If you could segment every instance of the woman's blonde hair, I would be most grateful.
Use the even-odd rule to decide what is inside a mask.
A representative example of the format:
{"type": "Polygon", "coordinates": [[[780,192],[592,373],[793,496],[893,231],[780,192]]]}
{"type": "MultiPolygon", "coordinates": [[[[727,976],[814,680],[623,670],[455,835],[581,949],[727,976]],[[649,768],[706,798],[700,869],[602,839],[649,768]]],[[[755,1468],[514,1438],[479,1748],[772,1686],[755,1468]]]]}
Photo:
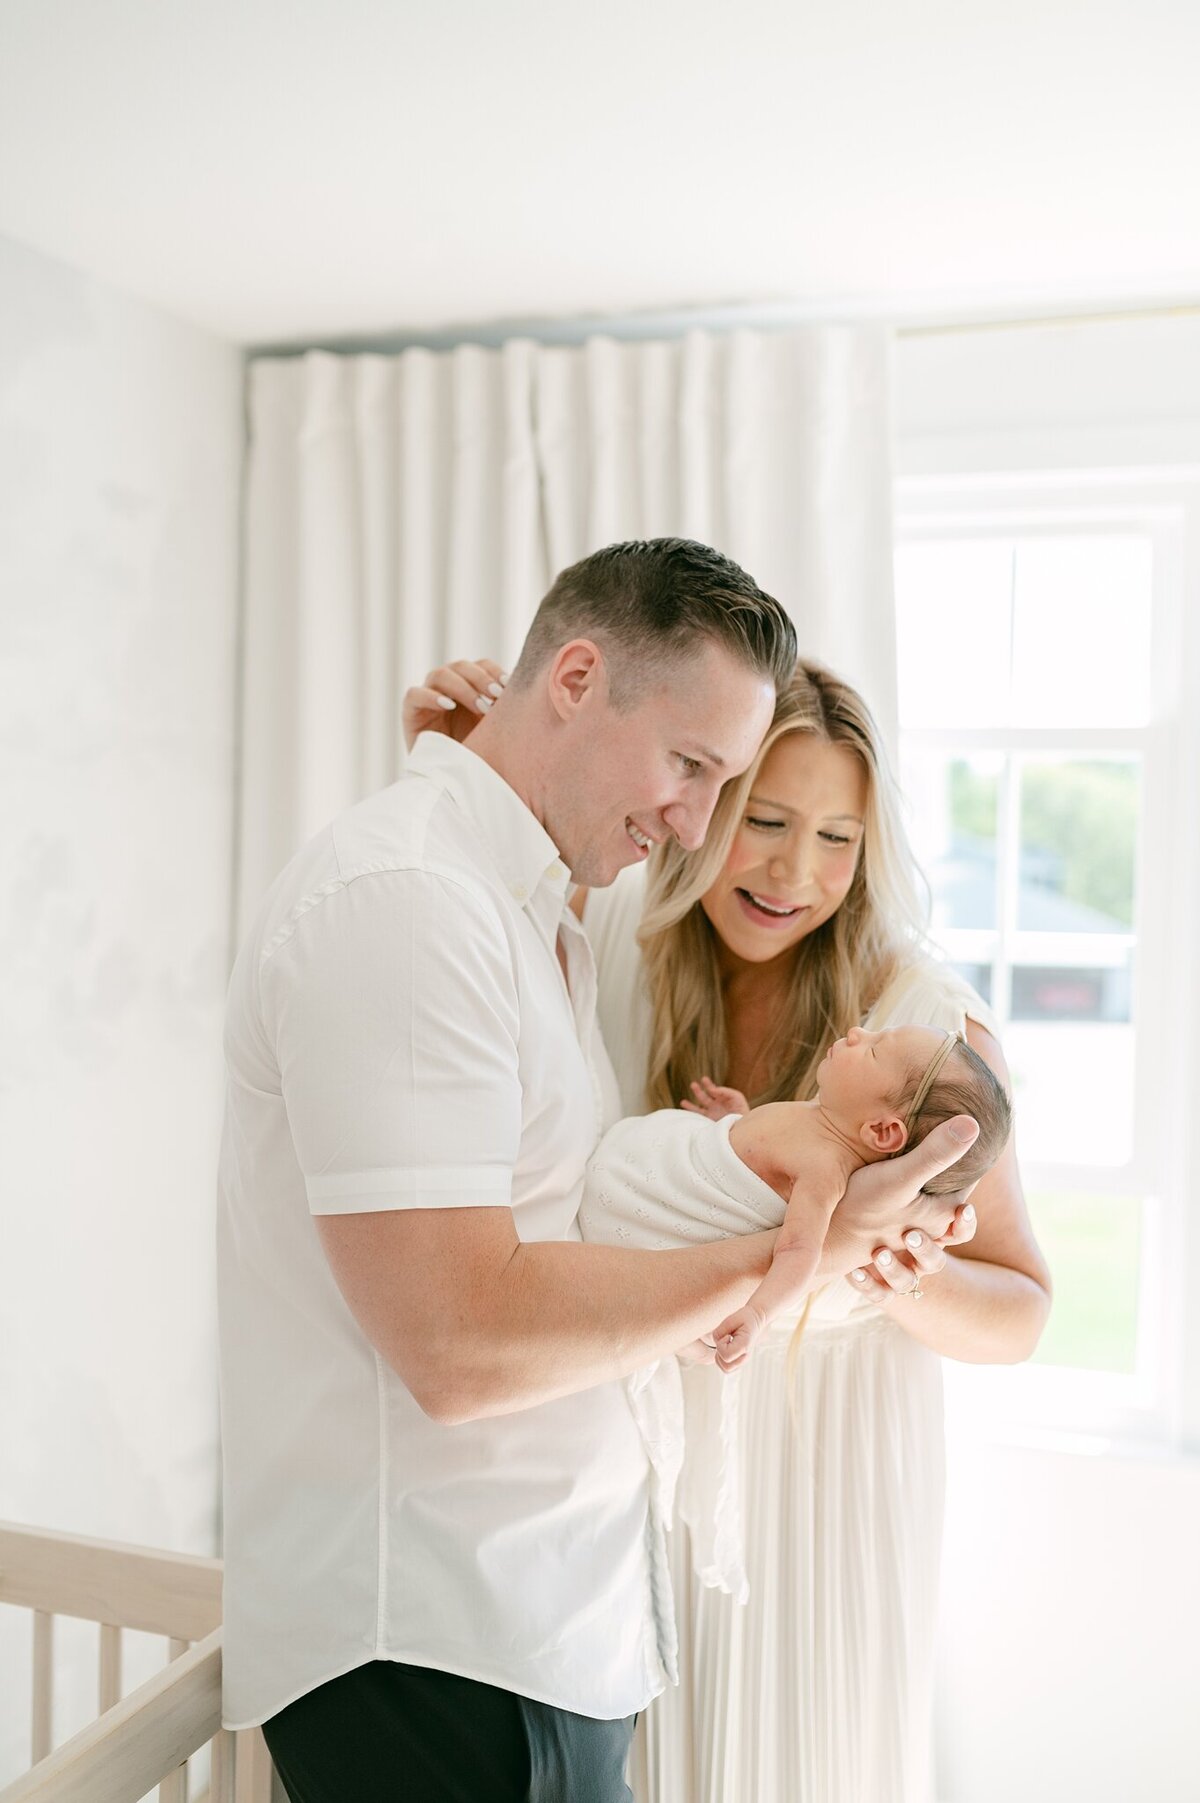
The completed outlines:
{"type": "Polygon", "coordinates": [[[859,1023],[898,971],[923,946],[927,905],[901,820],[899,799],[876,723],[858,692],[823,666],[801,658],[789,686],[781,692],[770,728],[752,768],[723,790],[703,848],[690,853],[673,841],[652,852],[645,909],[639,932],[654,1023],[645,1097],[650,1109],[676,1106],[695,1079],[707,1075],[720,1084],[730,1079],[717,935],[699,903],[723,867],[764,759],[786,734],[803,731],[828,744],[847,746],[860,760],[868,777],[864,835],[853,881],[838,910],[787,954],[793,964],[772,1035],[774,1078],[750,1103],[809,1098],[815,1091],[815,1070],[829,1043],[859,1023]]]}

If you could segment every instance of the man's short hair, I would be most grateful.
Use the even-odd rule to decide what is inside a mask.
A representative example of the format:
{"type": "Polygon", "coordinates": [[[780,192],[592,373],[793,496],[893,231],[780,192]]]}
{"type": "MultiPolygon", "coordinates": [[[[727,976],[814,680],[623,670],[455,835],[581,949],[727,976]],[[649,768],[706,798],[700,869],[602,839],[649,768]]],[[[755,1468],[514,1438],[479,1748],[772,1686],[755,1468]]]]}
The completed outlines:
{"type": "Polygon", "coordinates": [[[671,665],[681,663],[702,649],[704,640],[718,645],[782,690],[793,678],[797,656],[796,633],[784,609],[731,559],[704,544],[681,538],[660,538],[615,544],[593,553],[562,572],[540,604],[513,673],[513,687],[525,687],[561,646],[580,637],[597,643],[608,663],[611,699],[617,707],[632,705],[644,692],[665,679],[671,665]]]}

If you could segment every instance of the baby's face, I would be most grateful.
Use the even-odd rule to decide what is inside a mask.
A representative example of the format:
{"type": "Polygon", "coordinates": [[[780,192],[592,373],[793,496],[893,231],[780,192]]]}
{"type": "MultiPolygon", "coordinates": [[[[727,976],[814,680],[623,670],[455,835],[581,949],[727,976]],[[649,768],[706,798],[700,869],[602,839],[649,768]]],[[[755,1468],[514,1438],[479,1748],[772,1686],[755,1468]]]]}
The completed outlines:
{"type": "Polygon", "coordinates": [[[855,1028],[831,1047],[817,1070],[818,1099],[824,1111],[857,1136],[865,1126],[886,1118],[899,1118],[898,1101],[911,1079],[925,1070],[946,1037],[939,1029],[913,1026],[871,1031],[855,1028]]]}

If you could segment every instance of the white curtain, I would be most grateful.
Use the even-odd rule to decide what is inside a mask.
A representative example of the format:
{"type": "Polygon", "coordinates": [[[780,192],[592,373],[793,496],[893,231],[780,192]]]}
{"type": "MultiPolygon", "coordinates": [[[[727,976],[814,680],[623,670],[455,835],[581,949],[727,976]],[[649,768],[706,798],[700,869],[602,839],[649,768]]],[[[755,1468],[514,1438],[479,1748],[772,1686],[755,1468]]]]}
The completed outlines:
{"type": "Polygon", "coordinates": [[[239,915],[244,930],[264,889],[295,848],[345,805],[394,779],[403,764],[399,709],[404,688],[447,657],[489,653],[510,667],[536,605],[558,571],[589,551],[619,539],[680,534],[713,544],[736,559],[792,613],[802,650],[831,664],[863,690],[890,736],[895,720],[888,336],[877,328],[817,327],[786,331],[693,332],[668,342],[626,343],[602,336],[568,349],[515,340],[503,347],[257,360],[250,368],[239,915]]]}

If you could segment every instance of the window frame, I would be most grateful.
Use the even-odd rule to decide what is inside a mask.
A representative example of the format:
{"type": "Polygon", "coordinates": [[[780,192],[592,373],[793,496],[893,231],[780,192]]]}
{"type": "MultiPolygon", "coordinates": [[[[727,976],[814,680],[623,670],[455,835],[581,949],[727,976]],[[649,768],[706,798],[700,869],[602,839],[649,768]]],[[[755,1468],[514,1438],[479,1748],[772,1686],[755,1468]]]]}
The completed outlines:
{"type": "MultiPolygon", "coordinates": [[[[1131,1161],[1117,1168],[1022,1164],[1026,1188],[1069,1187],[1072,1172],[1092,1188],[1143,1195],[1136,1368],[1131,1376],[1035,1365],[970,1374],[971,1411],[1002,1434],[1080,1436],[1092,1444],[1200,1445],[1200,1312],[1184,1307],[1189,1291],[1200,1293],[1200,1206],[1192,1204],[1186,1173],[1200,1164],[1200,1109],[1188,1108],[1200,1075],[1200,964],[1187,924],[1200,918],[1200,558],[1200,469],[1091,470],[919,475],[898,480],[895,491],[895,545],[934,539],[1133,531],[1150,535],[1153,549],[1150,721],[1145,728],[902,728],[905,744],[945,751],[1079,756],[1136,751],[1143,759],[1135,874],[1136,897],[1134,1134],[1131,1161]]],[[[1001,913],[989,934],[1007,952],[1014,928],[1001,913]]],[[[996,830],[1012,843],[1018,823],[1001,815],[996,830]]],[[[951,1405],[962,1386],[948,1366],[951,1405]]]]}

